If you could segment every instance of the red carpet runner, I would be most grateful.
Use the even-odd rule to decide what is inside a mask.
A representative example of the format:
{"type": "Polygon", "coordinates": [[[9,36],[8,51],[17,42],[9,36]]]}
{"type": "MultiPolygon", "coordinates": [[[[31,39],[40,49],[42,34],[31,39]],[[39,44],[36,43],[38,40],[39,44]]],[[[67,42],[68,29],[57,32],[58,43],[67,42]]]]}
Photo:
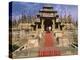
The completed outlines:
{"type": "Polygon", "coordinates": [[[45,42],[44,40],[44,48],[40,49],[38,53],[39,53],[39,56],[57,56],[61,55],[61,52],[57,49],[55,48],[54,43],[54,36],[53,38],[51,31],[50,33],[46,32],[44,38],[45,42]],[[52,48],[51,49],[51,47],[52,47],[52,48]],[[54,48],[53,49],[53,47],[54,47],[54,48]]]}

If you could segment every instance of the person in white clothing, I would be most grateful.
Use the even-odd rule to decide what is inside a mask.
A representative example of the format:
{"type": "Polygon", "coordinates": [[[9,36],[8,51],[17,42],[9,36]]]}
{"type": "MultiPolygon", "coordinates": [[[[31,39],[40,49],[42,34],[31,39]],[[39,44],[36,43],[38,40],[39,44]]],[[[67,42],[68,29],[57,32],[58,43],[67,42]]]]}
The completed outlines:
{"type": "Polygon", "coordinates": [[[51,27],[49,25],[49,31],[51,31],[51,27]]]}

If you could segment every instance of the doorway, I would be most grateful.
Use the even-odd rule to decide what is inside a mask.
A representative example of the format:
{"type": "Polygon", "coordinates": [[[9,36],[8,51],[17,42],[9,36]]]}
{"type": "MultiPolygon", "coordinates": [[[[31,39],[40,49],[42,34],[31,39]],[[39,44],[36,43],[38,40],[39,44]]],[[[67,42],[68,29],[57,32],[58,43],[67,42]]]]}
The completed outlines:
{"type": "Polygon", "coordinates": [[[52,23],[53,25],[52,19],[45,19],[44,24],[44,30],[47,31],[50,26],[51,28],[51,32],[52,30],[52,23]]]}

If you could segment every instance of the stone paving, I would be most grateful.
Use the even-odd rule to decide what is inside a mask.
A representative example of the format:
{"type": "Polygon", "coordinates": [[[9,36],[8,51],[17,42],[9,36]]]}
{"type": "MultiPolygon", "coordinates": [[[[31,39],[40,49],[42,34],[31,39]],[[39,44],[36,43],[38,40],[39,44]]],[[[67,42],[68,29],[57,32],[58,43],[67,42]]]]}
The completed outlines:
{"type": "MultiPolygon", "coordinates": [[[[23,46],[20,47],[20,48],[13,52],[13,58],[21,58],[21,57],[37,57],[37,56],[49,56],[50,55],[50,53],[47,54],[47,53],[45,53],[46,51],[43,51],[43,54],[40,53],[39,55],[39,52],[41,52],[41,51],[39,51],[41,49],[43,50],[45,48],[45,49],[48,48],[48,47],[45,46],[49,46],[50,47],[51,46],[52,49],[54,48],[54,51],[51,51],[51,52],[58,51],[58,53],[61,53],[57,55],[72,55],[72,54],[74,55],[77,54],[77,51],[78,49],[77,48],[74,48],[71,45],[73,41],[74,40],[72,36],[73,35],[73,32],[70,32],[70,31],[58,31],[58,30],[56,32],[51,32],[54,39],[53,39],[53,42],[50,42],[50,41],[45,41],[45,37],[44,36],[45,36],[45,34],[44,34],[45,32],[42,33],[42,37],[40,38],[38,37],[38,43],[39,44],[38,47],[31,47],[31,48],[28,48],[28,44],[25,43],[23,46]],[[59,40],[56,39],[57,37],[59,37],[59,40]],[[47,42],[45,43],[45,42],[47,42]],[[52,47],[53,47],[53,48],[52,47]],[[43,48],[43,49],[42,49],[43,48]],[[56,50],[55,50],[56,49],[56,50]],[[61,51],[61,52],[60,51],[61,51]]],[[[51,39],[49,35],[49,38],[48,38],[48,35],[46,35],[46,40],[50,40],[51,39]],[[50,38],[50,39],[49,38],[50,38]]],[[[53,55],[52,53],[51,55],[53,55]]],[[[31,45],[34,46],[34,45],[31,45]]],[[[50,52],[50,51],[47,51],[50,52]]],[[[39,35],[39,34],[38,34],[39,35]]],[[[37,39],[37,38],[36,38],[37,39]]],[[[34,43],[35,44],[35,43],[34,43]]]]}

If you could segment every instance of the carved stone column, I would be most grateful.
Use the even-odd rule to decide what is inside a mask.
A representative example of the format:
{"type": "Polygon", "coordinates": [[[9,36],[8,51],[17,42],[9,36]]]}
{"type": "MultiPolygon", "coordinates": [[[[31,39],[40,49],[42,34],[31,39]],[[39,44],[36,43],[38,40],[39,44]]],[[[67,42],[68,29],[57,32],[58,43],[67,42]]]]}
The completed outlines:
{"type": "Polygon", "coordinates": [[[52,30],[56,29],[55,28],[55,22],[53,18],[52,23],[53,21],[52,30]]]}
{"type": "Polygon", "coordinates": [[[56,21],[58,24],[58,28],[60,31],[60,26],[59,21],[60,23],[59,19],[56,19],[56,21]]]}
{"type": "Polygon", "coordinates": [[[44,30],[44,20],[42,20],[41,28],[43,32],[44,30]]]}

